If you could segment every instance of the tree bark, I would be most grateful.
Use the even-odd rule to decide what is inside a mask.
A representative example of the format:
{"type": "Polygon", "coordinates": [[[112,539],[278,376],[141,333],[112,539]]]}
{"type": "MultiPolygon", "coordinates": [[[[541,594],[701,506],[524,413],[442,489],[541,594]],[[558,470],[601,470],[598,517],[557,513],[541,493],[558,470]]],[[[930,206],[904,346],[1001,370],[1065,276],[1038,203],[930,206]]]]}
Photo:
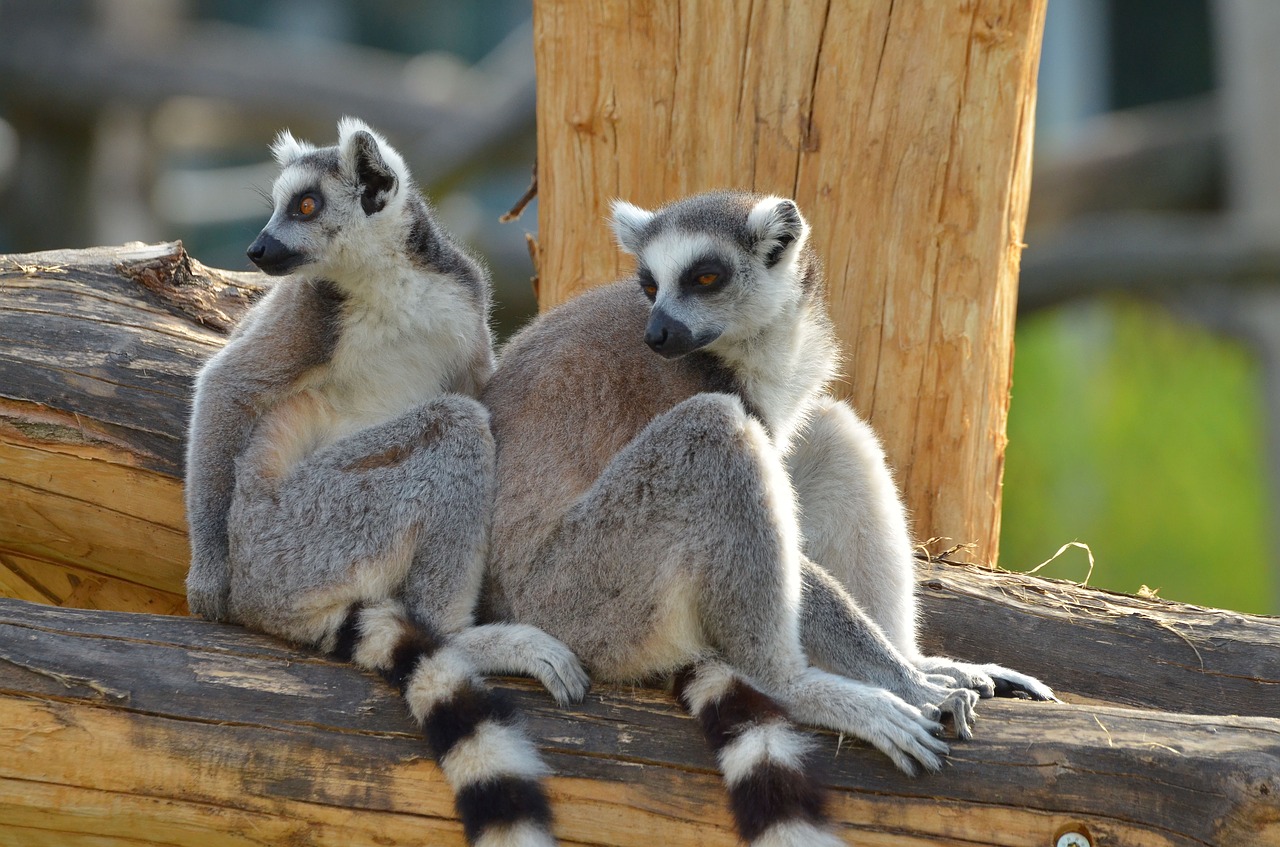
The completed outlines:
{"type": "MultiPolygon", "coordinates": [[[[22,843],[143,845],[180,843],[463,844],[447,786],[433,766],[402,705],[378,679],[236,628],[183,618],[44,608],[0,599],[0,743],[15,754],[0,758],[0,835],[22,843]]],[[[888,845],[1053,845],[1055,834],[1072,828],[1088,832],[1094,844],[1156,845],[1265,844],[1280,840],[1280,719],[1186,716],[1095,706],[984,702],[979,739],[955,745],[943,772],[913,780],[896,772],[886,758],[859,743],[818,733],[815,755],[830,792],[830,809],[850,843],[888,845]]],[[[662,692],[598,687],[581,706],[562,711],[530,684],[504,682],[555,772],[549,785],[560,837],[570,845],[735,845],[723,788],[695,725],[662,692]]]]}
{"type": "Polygon", "coordinates": [[[785,4],[539,0],[534,9],[540,179],[540,303],[547,308],[628,270],[605,225],[609,201],[618,196],[648,207],[703,189],[735,187],[794,197],[813,225],[814,244],[827,267],[832,313],[849,357],[839,389],[876,428],[898,473],[919,536],[976,542],[981,559],[996,562],[1018,268],[1029,187],[1035,81],[1046,0],[977,0],[956,4],[841,3],[817,0],[785,4]]]}

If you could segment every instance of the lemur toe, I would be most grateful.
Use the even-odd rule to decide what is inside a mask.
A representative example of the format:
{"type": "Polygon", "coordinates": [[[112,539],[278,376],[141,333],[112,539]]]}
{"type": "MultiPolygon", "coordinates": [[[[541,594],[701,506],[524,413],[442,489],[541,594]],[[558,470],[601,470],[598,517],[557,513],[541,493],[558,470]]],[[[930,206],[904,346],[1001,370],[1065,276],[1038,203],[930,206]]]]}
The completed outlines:
{"type": "Polygon", "coordinates": [[[1047,702],[1061,702],[1048,687],[1041,683],[1029,681],[1026,682],[997,677],[994,680],[994,696],[998,697],[1047,702]]]}

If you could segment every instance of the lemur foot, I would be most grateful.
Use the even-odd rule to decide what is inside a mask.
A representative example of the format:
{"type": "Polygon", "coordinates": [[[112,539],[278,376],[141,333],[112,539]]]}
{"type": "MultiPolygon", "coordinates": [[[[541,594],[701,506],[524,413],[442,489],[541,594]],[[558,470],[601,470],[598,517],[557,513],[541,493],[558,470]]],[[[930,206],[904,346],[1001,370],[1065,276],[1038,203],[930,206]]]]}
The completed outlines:
{"type": "Polygon", "coordinates": [[[1032,676],[993,664],[973,664],[940,657],[925,657],[916,663],[917,667],[929,674],[941,675],[950,679],[954,685],[975,690],[982,698],[999,697],[1016,697],[1035,700],[1059,702],[1051,688],[1032,676]]]}
{"type": "Polygon", "coordinates": [[[949,745],[939,737],[943,730],[942,725],[919,709],[886,690],[878,692],[883,695],[870,711],[857,735],[872,744],[888,756],[902,772],[910,776],[916,776],[922,766],[926,771],[937,772],[942,768],[942,758],[950,752],[949,745]]]}
{"type": "Polygon", "coordinates": [[[192,614],[211,621],[225,622],[229,620],[229,579],[220,579],[206,575],[207,568],[203,569],[193,564],[186,583],[188,607],[192,614]]]}
{"type": "Polygon", "coordinates": [[[1052,689],[1034,677],[996,665],[984,665],[983,668],[995,683],[995,697],[1010,697],[1043,701],[1061,702],[1055,695],[1052,689]]]}
{"type": "Polygon", "coordinates": [[[542,656],[539,660],[543,668],[542,672],[534,671],[534,675],[544,686],[561,707],[566,706],[583,701],[590,687],[589,676],[576,657],[567,647],[561,645],[559,650],[542,656]]]}
{"type": "Polygon", "coordinates": [[[539,681],[562,707],[581,702],[585,698],[590,686],[589,677],[574,653],[560,641],[539,631],[540,638],[529,646],[525,667],[528,674],[539,681]]]}
{"type": "MultiPolygon", "coordinates": [[[[783,690],[777,692],[795,720],[805,724],[834,730],[866,741],[888,756],[903,773],[914,776],[922,768],[931,771],[939,770],[950,746],[938,736],[943,732],[943,724],[889,690],[858,682],[811,668],[783,690]]],[[[931,709],[932,714],[941,714],[939,709],[931,709]]]]}
{"type": "Polygon", "coordinates": [[[482,674],[514,673],[538,679],[560,706],[581,702],[589,689],[589,677],[574,653],[563,643],[540,629],[529,625],[501,623],[484,625],[464,630],[455,636],[455,641],[482,674]]]}

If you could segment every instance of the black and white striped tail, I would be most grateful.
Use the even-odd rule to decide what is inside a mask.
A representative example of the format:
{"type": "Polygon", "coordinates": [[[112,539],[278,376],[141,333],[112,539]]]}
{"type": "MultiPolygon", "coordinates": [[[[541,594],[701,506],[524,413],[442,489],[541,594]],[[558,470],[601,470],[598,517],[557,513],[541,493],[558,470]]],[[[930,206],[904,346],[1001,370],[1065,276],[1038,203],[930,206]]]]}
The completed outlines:
{"type": "Polygon", "coordinates": [[[752,847],[834,847],[842,843],[831,831],[823,806],[823,791],[808,771],[807,754],[812,742],[795,728],[781,705],[751,685],[725,664],[708,660],[676,675],[675,695],[698,721],[717,758],[729,792],[731,808],[740,836],[752,847]]]}
{"type": "Polygon", "coordinates": [[[479,847],[550,847],[556,843],[550,832],[551,811],[540,780],[547,770],[535,746],[518,727],[507,699],[486,686],[468,659],[445,639],[415,623],[397,601],[352,606],[338,630],[330,636],[331,654],[379,673],[402,693],[414,717],[418,721],[442,771],[454,791],[456,806],[469,844],[479,847]]]}

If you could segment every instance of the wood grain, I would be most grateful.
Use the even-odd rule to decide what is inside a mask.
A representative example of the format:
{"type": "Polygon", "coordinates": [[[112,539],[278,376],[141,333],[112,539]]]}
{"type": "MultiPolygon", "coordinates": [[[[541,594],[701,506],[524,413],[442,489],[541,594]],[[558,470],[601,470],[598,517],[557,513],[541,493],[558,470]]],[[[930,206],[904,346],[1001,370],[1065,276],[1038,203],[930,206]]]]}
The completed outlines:
{"type": "Polygon", "coordinates": [[[981,559],[996,562],[1018,267],[1029,186],[1035,81],[1046,0],[971,0],[950,4],[800,2],[711,4],[694,1],[538,0],[534,18],[538,87],[540,302],[545,309],[630,270],[605,227],[609,201],[617,196],[648,207],[700,190],[734,187],[795,197],[813,225],[814,244],[826,263],[833,314],[849,357],[840,389],[884,437],[921,538],[941,536],[977,544],[981,559]]]}
{"type": "Polygon", "coordinates": [[[1246,614],[1080,587],[1073,583],[967,566],[935,563],[924,566],[920,574],[923,647],[934,652],[1005,664],[1047,680],[1072,703],[1101,703],[1190,714],[1280,716],[1280,618],[1246,614]]]}
{"type": "MultiPolygon", "coordinates": [[[[378,679],[243,630],[189,619],[35,607],[17,600],[0,600],[0,744],[17,755],[0,757],[0,843],[119,844],[187,843],[212,837],[229,844],[462,844],[447,789],[416,737],[402,703],[378,679]]],[[[1083,823],[1104,843],[1136,845],[1264,844],[1280,836],[1280,720],[1261,718],[1179,716],[1094,706],[986,702],[977,740],[956,746],[944,772],[914,780],[899,775],[883,757],[861,744],[818,733],[816,755],[847,839],[860,844],[1045,844],[1060,827],[1083,823]]],[[[734,844],[721,787],[696,727],[663,692],[597,688],[580,707],[563,712],[530,683],[504,680],[556,772],[550,786],[560,834],[568,844],[653,845],[734,844]]]]}
{"type": "Polygon", "coordinates": [[[184,579],[189,560],[181,481],[191,380],[202,362],[222,345],[224,333],[263,289],[259,277],[212,271],[193,261],[177,243],[0,256],[0,503],[0,594],[60,604],[156,612],[185,612],[184,579]]]}

